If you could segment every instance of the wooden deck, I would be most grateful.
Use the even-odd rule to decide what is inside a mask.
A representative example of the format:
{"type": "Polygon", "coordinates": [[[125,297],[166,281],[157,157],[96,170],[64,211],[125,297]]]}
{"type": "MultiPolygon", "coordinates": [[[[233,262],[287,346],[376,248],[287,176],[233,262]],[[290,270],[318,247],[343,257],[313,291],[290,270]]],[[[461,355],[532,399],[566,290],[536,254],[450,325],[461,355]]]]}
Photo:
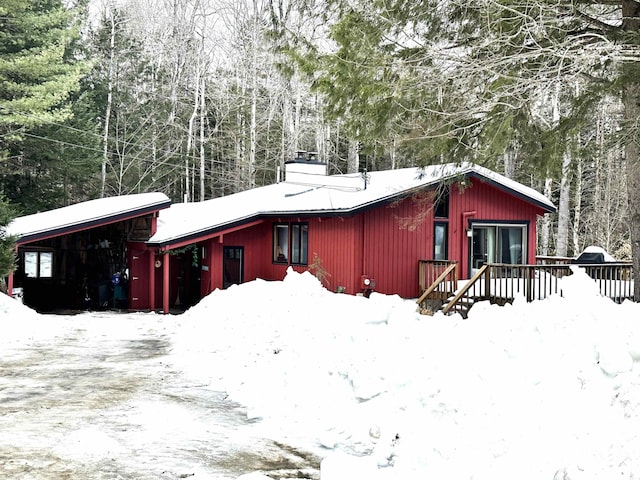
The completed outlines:
{"type": "Polygon", "coordinates": [[[523,297],[529,302],[546,298],[551,295],[562,295],[562,278],[573,274],[572,267],[582,268],[597,284],[601,294],[610,298],[617,303],[621,303],[625,300],[633,300],[634,284],[632,265],[628,263],[611,263],[592,265],[573,265],[566,263],[553,263],[532,265],[486,264],[470,280],[458,280],[457,262],[422,260],[419,264],[419,277],[422,294],[417,302],[422,313],[431,314],[439,310],[448,313],[459,312],[464,318],[475,302],[486,300],[501,305],[512,302],[518,296],[523,297]]]}

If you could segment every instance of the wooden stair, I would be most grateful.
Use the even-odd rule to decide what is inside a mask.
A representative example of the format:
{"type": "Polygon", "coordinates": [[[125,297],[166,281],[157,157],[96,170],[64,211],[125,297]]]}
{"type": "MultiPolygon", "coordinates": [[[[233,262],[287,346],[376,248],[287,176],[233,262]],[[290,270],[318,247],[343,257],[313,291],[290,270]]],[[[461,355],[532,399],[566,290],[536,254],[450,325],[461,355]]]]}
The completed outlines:
{"type": "Polygon", "coordinates": [[[457,268],[457,264],[453,264],[442,273],[433,283],[420,297],[417,301],[420,313],[431,315],[441,310],[444,314],[449,315],[455,313],[459,313],[463,318],[467,318],[468,313],[476,301],[484,298],[484,293],[480,287],[478,280],[484,277],[489,266],[485,265],[479,269],[473,277],[460,288],[458,288],[457,273],[454,275],[455,283],[447,279],[451,272],[457,268]],[[452,291],[446,288],[453,285],[455,287],[452,291]],[[442,294],[447,293],[446,297],[442,294]]]}

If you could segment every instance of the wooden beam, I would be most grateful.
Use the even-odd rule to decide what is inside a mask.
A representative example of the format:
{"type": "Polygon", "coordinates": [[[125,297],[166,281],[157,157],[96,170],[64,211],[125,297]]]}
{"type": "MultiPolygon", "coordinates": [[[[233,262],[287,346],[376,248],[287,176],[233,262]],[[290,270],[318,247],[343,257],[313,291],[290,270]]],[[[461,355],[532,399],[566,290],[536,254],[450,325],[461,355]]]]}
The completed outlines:
{"type": "Polygon", "coordinates": [[[151,312],[155,311],[155,291],[156,293],[155,284],[155,250],[148,250],[148,274],[149,276],[148,281],[149,303],[149,308],[151,312]]]}
{"type": "Polygon", "coordinates": [[[163,313],[168,314],[169,312],[169,290],[170,292],[169,285],[169,255],[167,251],[163,255],[162,265],[163,269],[163,313]]]}

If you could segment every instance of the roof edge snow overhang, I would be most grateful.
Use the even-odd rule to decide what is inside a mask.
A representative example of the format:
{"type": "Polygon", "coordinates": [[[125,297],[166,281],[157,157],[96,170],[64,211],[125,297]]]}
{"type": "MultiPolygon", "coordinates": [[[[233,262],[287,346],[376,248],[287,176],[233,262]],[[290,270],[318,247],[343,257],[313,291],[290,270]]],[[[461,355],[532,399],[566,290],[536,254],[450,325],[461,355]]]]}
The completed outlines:
{"type": "Polygon", "coordinates": [[[78,222],[20,236],[17,237],[16,246],[24,245],[38,241],[78,232],[84,230],[111,224],[157,212],[158,211],[167,208],[171,205],[171,201],[168,199],[161,202],[126,211],[78,222]]]}

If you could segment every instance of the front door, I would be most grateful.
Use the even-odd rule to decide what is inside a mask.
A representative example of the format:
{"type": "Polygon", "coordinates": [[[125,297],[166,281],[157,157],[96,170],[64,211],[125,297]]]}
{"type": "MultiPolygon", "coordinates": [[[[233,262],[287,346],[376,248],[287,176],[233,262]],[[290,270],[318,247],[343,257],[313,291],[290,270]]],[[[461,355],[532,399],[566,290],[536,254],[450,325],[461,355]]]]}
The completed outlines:
{"type": "Polygon", "coordinates": [[[149,250],[135,249],[132,248],[128,250],[129,280],[128,286],[129,288],[129,308],[135,310],[141,310],[148,309],[150,304],[149,293],[149,264],[151,256],[149,250]]]}
{"type": "Polygon", "coordinates": [[[240,284],[243,282],[244,270],[244,247],[229,247],[225,246],[223,249],[223,288],[227,288],[234,284],[240,284]]]}

